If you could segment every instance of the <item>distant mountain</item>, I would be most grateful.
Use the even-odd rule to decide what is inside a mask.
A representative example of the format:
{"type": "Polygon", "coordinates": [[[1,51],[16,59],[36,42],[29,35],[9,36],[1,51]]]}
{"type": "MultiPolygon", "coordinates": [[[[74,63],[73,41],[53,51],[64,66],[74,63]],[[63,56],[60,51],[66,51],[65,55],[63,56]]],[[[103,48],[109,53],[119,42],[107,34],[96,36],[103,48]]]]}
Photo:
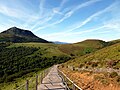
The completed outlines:
{"type": "Polygon", "coordinates": [[[71,44],[66,42],[65,42],[53,41],[54,44],[71,44]]]}
{"type": "Polygon", "coordinates": [[[38,42],[45,43],[49,43],[49,42],[43,39],[38,37],[31,32],[32,31],[20,29],[16,27],[13,27],[9,29],[0,33],[0,42],[38,42]]]}

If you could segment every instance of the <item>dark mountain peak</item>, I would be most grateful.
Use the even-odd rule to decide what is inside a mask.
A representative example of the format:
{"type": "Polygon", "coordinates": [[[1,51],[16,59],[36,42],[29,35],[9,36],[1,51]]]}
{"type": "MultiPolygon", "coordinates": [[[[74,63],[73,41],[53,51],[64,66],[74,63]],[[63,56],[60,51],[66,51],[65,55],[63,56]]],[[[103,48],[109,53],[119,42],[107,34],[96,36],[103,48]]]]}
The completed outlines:
{"type": "Polygon", "coordinates": [[[22,29],[15,27],[11,27],[13,28],[10,28],[7,30],[0,33],[0,41],[4,41],[15,42],[36,42],[47,43],[49,42],[43,39],[38,37],[31,32],[32,31],[22,29]]]}
{"type": "Polygon", "coordinates": [[[32,32],[28,30],[24,30],[16,27],[11,27],[13,28],[9,28],[8,30],[2,32],[2,33],[7,34],[15,35],[20,36],[25,36],[38,37],[36,36],[32,33],[32,32]]]}

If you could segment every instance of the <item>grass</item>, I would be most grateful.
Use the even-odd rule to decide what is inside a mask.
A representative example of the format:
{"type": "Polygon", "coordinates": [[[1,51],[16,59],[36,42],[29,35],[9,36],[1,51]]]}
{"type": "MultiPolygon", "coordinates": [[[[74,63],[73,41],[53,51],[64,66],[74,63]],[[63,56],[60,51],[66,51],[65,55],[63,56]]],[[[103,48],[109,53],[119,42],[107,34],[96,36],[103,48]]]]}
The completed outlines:
{"type": "MultiPolygon", "coordinates": [[[[62,56],[70,56],[68,55],[67,54],[62,52],[58,49],[58,45],[50,43],[12,43],[11,45],[6,48],[10,48],[23,46],[28,47],[35,47],[39,49],[40,50],[38,50],[31,54],[25,57],[36,56],[40,56],[44,58],[46,57],[47,58],[51,57],[55,57],[59,56],[57,57],[62,56]]],[[[14,79],[14,81],[5,83],[0,83],[0,90],[13,90],[17,87],[25,83],[26,83],[26,79],[29,79],[27,80],[34,78],[36,74],[34,74],[37,72],[31,72],[31,73],[25,75],[19,78],[14,79]]],[[[39,73],[42,71],[38,71],[37,73],[39,73]]]]}
{"type": "Polygon", "coordinates": [[[91,67],[95,65],[92,64],[97,64],[96,68],[97,67],[100,67],[98,68],[102,67],[107,68],[105,67],[120,68],[120,51],[119,53],[120,47],[120,43],[110,46],[104,48],[95,52],[85,55],[81,57],[79,57],[70,61],[69,61],[65,64],[70,65],[77,67],[79,67],[82,63],[84,67],[86,65],[87,65],[88,62],[88,66],[90,66],[91,67]]]}
{"type": "MultiPolygon", "coordinates": [[[[31,82],[30,87],[33,87],[33,85],[35,85],[35,78],[37,74],[39,75],[44,69],[43,70],[40,70],[36,72],[32,72],[22,76],[22,77],[14,79],[14,81],[11,82],[7,82],[7,83],[0,83],[0,90],[15,90],[18,87],[26,83],[26,80],[32,80],[33,79],[33,82],[31,82]]],[[[29,90],[33,90],[32,88],[29,89],[29,90]]],[[[25,90],[24,88],[23,90],[25,90]]],[[[35,87],[35,86],[34,86],[35,87]]]]}
{"type": "Polygon", "coordinates": [[[17,47],[21,46],[34,47],[49,47],[58,46],[56,44],[50,43],[37,43],[32,42],[28,43],[14,43],[10,46],[8,47],[17,47]]]}
{"type": "MultiPolygon", "coordinates": [[[[83,69],[83,71],[70,70],[70,72],[68,72],[70,68],[65,69],[66,68],[63,67],[68,67],[68,66],[71,67],[70,66],[75,68],[85,68],[88,69],[86,68],[93,70],[91,73],[87,74],[86,75],[88,76],[85,78],[85,82],[88,83],[90,82],[88,80],[87,82],[87,77],[88,77],[93,79],[92,83],[93,82],[94,82],[93,86],[98,85],[99,88],[104,88],[106,90],[108,88],[113,88],[110,90],[119,90],[120,88],[120,77],[117,72],[94,72],[94,69],[100,68],[104,69],[108,68],[115,69],[120,69],[120,43],[118,43],[116,44],[102,48],[102,49],[96,51],[89,54],[83,55],[85,56],[80,56],[61,65],[63,66],[62,68],[65,74],[68,75],[72,74],[73,72],[73,76],[68,76],[71,77],[72,77],[74,81],[76,81],[78,84],[79,82],[81,87],[83,85],[78,80],[83,77],[84,77],[86,76],[84,75],[81,74],[85,74],[87,71],[84,70],[86,69],[83,69]],[[79,73],[79,74],[75,76],[75,73],[79,73]],[[78,78],[76,77],[78,76],[80,75],[82,75],[78,78]],[[66,73],[67,72],[69,73],[66,73]],[[110,86],[111,85],[113,86],[110,86]]],[[[98,90],[100,89],[95,89],[98,90]]]]}
{"type": "MultiPolygon", "coordinates": [[[[65,63],[64,65],[68,66],[68,65],[76,67],[105,67],[105,68],[109,66],[113,65],[112,67],[116,68],[120,68],[120,43],[118,43],[114,45],[107,47],[105,47],[106,43],[102,41],[96,40],[89,40],[78,43],[63,45],[58,45],[50,43],[14,43],[6,48],[9,48],[22,46],[29,47],[33,47],[40,48],[40,49],[32,54],[32,56],[38,55],[38,54],[42,56],[40,57],[50,57],[63,55],[72,56],[78,56],[78,57],[65,63]],[[114,62],[109,62],[111,61],[116,61],[114,62]],[[80,56],[83,55],[85,56],[80,56]],[[106,48],[103,48],[104,47],[106,48]],[[104,49],[101,49],[102,48],[104,49]],[[97,50],[99,51],[96,51],[97,50]],[[84,55],[85,54],[87,55],[84,55]]],[[[20,78],[15,79],[13,82],[3,83],[0,84],[0,90],[13,90],[17,87],[24,83],[25,83],[26,79],[29,79],[27,80],[34,78],[36,74],[35,73],[35,72],[31,72],[31,73],[25,75],[20,78]]],[[[120,80],[118,77],[117,81],[119,82],[120,80]]],[[[103,80],[103,83],[105,83],[107,82],[103,80]]],[[[42,71],[38,71],[37,73],[39,73],[42,71]]]]}
{"type": "Polygon", "coordinates": [[[59,45],[58,49],[59,47],[59,50],[72,56],[80,56],[93,52],[106,46],[107,44],[108,43],[101,40],[86,40],[84,41],[72,44],[59,45]]]}
{"type": "Polygon", "coordinates": [[[64,53],[58,49],[58,45],[51,43],[15,43],[8,47],[9,48],[22,46],[28,47],[32,47],[41,48],[41,49],[34,53],[33,55],[38,54],[42,54],[42,57],[48,57],[55,56],[66,55],[68,54],[64,53]],[[44,53],[40,53],[41,51],[42,48],[42,52],[44,53]]]}

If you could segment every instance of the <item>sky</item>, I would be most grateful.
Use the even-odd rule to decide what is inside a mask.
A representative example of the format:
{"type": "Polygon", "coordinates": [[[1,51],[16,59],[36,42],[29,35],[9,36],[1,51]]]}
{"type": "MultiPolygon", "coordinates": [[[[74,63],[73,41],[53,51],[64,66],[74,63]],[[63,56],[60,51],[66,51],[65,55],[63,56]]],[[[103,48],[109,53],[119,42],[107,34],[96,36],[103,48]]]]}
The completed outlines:
{"type": "Polygon", "coordinates": [[[29,30],[39,37],[45,39],[49,41],[57,41],[73,43],[82,41],[86,39],[99,39],[107,41],[118,39],[120,39],[120,0],[0,0],[0,32],[6,30],[11,27],[17,27],[23,29],[29,30]]]}

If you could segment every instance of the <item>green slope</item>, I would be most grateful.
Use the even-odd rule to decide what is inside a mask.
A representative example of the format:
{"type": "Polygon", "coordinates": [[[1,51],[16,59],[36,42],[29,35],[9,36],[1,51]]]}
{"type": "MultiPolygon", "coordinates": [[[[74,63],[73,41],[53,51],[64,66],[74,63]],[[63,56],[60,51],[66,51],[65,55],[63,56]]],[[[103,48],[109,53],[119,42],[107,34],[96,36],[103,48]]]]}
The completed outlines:
{"type": "Polygon", "coordinates": [[[82,66],[80,65],[91,67],[95,63],[99,64],[96,66],[99,67],[111,67],[111,66],[107,64],[111,63],[116,64],[112,67],[117,68],[119,68],[120,66],[119,62],[120,58],[120,43],[113,45],[108,47],[108,42],[105,42],[101,40],[86,40],[78,43],[61,45],[50,43],[33,43],[35,42],[27,43],[0,43],[0,66],[0,78],[1,82],[5,81],[7,81],[5,82],[14,80],[14,78],[20,77],[25,74],[30,72],[42,69],[54,65],[52,64],[62,63],[67,61],[69,60],[71,61],[67,62],[67,65],[72,65],[77,67],[82,66]],[[70,60],[71,56],[72,58],[73,56],[75,59],[74,60],[70,60]],[[75,57],[76,55],[78,58],[75,58],[75,57]],[[87,65],[89,64],[90,62],[90,65],[87,65]],[[81,55],[85,55],[85,56],[84,56],[81,55]],[[86,55],[84,54],[88,54],[86,55]],[[87,62],[88,64],[86,64],[87,62]]]}
{"type": "Polygon", "coordinates": [[[88,69],[90,67],[100,67],[98,68],[102,67],[106,67],[104,68],[108,67],[116,69],[119,69],[120,67],[120,43],[119,43],[112,45],[104,48],[92,53],[85,55],[81,57],[79,57],[73,60],[69,61],[65,64],[70,65],[77,67],[82,67],[80,66],[86,67],[87,65],[88,69]]]}
{"type": "Polygon", "coordinates": [[[72,56],[79,56],[87,54],[93,52],[102,48],[106,46],[107,46],[108,43],[104,41],[100,40],[90,39],[88,40],[87,40],[80,42],[72,44],[68,44],[62,45],[59,46],[59,50],[61,50],[63,52],[68,54],[72,56]]]}
{"type": "Polygon", "coordinates": [[[25,74],[45,68],[52,66],[54,64],[62,63],[68,61],[70,58],[70,56],[62,52],[58,49],[57,45],[49,43],[16,43],[10,44],[10,46],[5,43],[1,43],[0,46],[1,51],[0,54],[0,82],[6,82],[10,81],[10,82],[14,80],[14,78],[17,78],[23,76],[25,74]],[[7,45],[4,45],[5,44],[7,45]]]}

